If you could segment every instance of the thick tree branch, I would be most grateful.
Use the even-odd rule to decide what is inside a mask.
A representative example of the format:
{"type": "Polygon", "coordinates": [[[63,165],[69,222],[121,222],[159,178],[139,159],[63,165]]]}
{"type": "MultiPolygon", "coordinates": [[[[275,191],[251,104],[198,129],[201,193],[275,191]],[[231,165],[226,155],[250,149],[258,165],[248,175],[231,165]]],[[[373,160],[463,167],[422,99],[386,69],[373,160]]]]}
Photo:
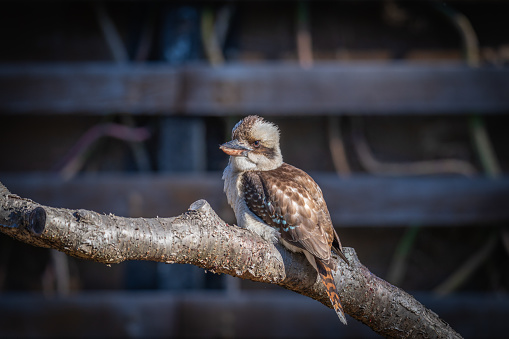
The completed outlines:
{"type": "MultiPolygon", "coordinates": [[[[183,263],[192,264],[213,272],[226,274],[255,281],[276,284],[319,301],[331,307],[322,284],[317,283],[315,272],[302,255],[290,253],[284,247],[268,243],[249,231],[227,224],[214,212],[206,201],[200,200],[192,204],[188,212],[172,218],[127,218],[110,215],[102,215],[92,211],[55,208],[44,206],[12,194],[0,182],[0,231],[18,240],[35,246],[53,248],[75,257],[110,264],[130,260],[145,260],[172,263],[183,263]]],[[[345,247],[345,253],[350,262],[350,266],[339,260],[335,278],[346,313],[367,325],[378,333],[387,337],[460,338],[458,334],[435,314],[405,292],[377,277],[359,262],[353,249],[345,247]]]]}

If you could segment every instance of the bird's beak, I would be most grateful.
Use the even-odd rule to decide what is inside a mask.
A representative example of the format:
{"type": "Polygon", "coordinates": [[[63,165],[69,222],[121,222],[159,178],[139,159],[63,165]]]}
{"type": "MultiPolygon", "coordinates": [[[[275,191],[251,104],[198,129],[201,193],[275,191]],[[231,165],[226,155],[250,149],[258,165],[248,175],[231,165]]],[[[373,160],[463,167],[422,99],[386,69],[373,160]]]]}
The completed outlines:
{"type": "Polygon", "coordinates": [[[223,144],[218,147],[224,152],[229,155],[232,156],[247,156],[247,153],[253,149],[250,148],[240,143],[239,143],[237,139],[234,139],[234,140],[227,142],[223,144]]]}

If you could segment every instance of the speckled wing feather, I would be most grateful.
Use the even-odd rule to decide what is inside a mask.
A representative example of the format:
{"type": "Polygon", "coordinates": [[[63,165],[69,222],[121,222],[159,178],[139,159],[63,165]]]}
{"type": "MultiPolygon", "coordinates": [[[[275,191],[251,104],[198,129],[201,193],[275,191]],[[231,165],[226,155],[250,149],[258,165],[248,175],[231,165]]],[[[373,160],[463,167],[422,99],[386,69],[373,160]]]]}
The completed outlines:
{"type": "Polygon", "coordinates": [[[313,179],[303,171],[288,164],[284,164],[278,168],[270,171],[254,171],[245,173],[242,182],[245,201],[250,210],[267,224],[280,230],[281,237],[293,245],[306,250],[329,267],[336,268],[331,257],[331,245],[346,260],[341,251],[341,245],[332,225],[328,211],[320,189],[313,179]]]}

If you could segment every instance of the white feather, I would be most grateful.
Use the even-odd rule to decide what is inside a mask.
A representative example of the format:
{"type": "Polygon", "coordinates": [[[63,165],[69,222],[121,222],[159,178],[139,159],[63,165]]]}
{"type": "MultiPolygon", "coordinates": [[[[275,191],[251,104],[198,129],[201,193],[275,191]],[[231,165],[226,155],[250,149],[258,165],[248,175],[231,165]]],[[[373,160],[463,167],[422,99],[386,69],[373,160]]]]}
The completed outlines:
{"type": "Polygon", "coordinates": [[[264,239],[273,243],[276,243],[279,237],[279,232],[265,223],[251,211],[249,209],[244,199],[244,195],[241,186],[241,175],[242,173],[235,170],[230,161],[230,164],[225,169],[223,173],[224,187],[224,192],[226,193],[228,202],[234,211],[237,220],[238,226],[248,229],[264,239]]]}

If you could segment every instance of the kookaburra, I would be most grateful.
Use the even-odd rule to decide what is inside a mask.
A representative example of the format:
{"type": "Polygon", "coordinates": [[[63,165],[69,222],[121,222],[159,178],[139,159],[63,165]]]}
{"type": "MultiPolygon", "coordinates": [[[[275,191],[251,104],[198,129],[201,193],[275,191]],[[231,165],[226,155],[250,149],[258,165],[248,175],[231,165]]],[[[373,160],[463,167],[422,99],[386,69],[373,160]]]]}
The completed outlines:
{"type": "Polygon", "coordinates": [[[290,251],[303,253],[318,273],[336,312],[341,321],[347,324],[331,271],[336,269],[336,264],[331,254],[331,249],[347,262],[342,250],[339,238],[333,227],[327,207],[320,188],[308,174],[297,168],[283,162],[279,141],[279,127],[258,116],[251,115],[243,119],[236,124],[232,132],[232,140],[219,147],[230,156],[229,163],[223,174],[224,188],[228,201],[235,213],[238,225],[252,231],[268,241],[279,241],[290,251]]]}

